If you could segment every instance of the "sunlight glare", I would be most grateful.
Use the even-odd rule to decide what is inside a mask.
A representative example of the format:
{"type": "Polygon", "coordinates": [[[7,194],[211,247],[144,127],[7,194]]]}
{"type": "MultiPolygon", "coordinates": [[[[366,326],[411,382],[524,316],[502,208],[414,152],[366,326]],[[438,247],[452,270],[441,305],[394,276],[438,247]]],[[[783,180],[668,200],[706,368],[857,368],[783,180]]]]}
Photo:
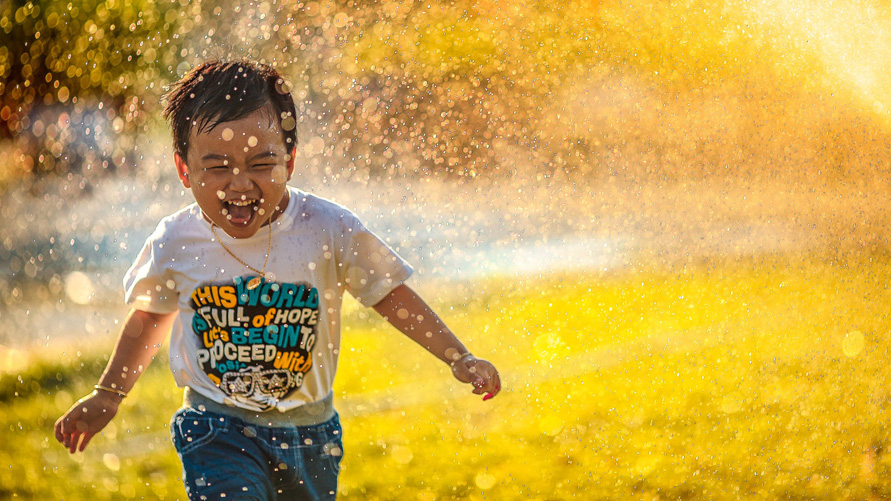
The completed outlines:
{"type": "Polygon", "coordinates": [[[891,77],[886,70],[884,57],[891,42],[891,21],[886,14],[881,16],[874,2],[865,2],[818,0],[762,0],[751,5],[751,12],[766,31],[773,33],[772,41],[787,51],[798,53],[806,58],[814,58],[824,73],[831,90],[840,93],[851,92],[864,108],[882,114],[888,119],[887,110],[891,100],[891,77]]]}

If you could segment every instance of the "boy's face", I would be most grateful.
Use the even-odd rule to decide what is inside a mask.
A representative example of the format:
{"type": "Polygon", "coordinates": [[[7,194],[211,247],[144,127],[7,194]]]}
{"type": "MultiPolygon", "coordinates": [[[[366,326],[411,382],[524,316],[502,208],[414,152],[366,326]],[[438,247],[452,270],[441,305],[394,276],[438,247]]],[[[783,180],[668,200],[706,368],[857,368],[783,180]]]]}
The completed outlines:
{"type": "Polygon", "coordinates": [[[175,154],[175,161],[181,181],[186,188],[190,188],[197,203],[210,220],[232,237],[245,238],[252,236],[264,225],[278,217],[288,204],[287,181],[293,173],[295,150],[286,151],[281,128],[272,110],[260,109],[241,119],[218,124],[215,128],[198,133],[194,127],[190,134],[187,159],[175,154]]]}

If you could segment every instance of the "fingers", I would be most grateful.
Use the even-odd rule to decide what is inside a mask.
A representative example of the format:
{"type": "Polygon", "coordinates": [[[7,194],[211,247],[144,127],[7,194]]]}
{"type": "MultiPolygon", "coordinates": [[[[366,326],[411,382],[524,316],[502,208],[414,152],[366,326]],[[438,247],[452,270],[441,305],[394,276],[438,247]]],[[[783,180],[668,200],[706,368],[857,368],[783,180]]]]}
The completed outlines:
{"type": "Polygon", "coordinates": [[[489,399],[493,398],[501,391],[501,387],[500,377],[496,370],[493,380],[494,384],[494,388],[488,393],[483,397],[483,401],[489,400],[489,399]]]}
{"type": "Polygon", "coordinates": [[[72,442],[75,434],[70,429],[70,422],[68,416],[64,416],[58,420],[55,425],[55,438],[71,453],[73,453],[72,442]]]}
{"type": "Polygon", "coordinates": [[[472,357],[466,360],[463,360],[459,363],[452,366],[453,373],[457,379],[463,382],[471,384],[473,388],[472,392],[479,395],[484,394],[483,400],[489,400],[498,394],[501,389],[501,383],[499,373],[490,362],[472,357]]]}
{"type": "Polygon", "coordinates": [[[65,435],[63,444],[70,454],[74,454],[76,452],[83,452],[89,442],[94,434],[75,432],[69,434],[65,435]]]}
{"type": "Polygon", "coordinates": [[[473,394],[482,394],[485,390],[487,383],[486,379],[478,375],[474,375],[474,379],[472,383],[473,389],[473,394]]]}
{"type": "Polygon", "coordinates": [[[74,454],[77,449],[77,444],[80,437],[80,433],[76,432],[72,432],[67,437],[67,442],[66,446],[70,454],[74,454]]]}
{"type": "Polygon", "coordinates": [[[497,395],[501,388],[500,376],[495,368],[490,363],[483,361],[483,363],[479,363],[475,366],[473,371],[474,379],[473,383],[474,388],[473,393],[477,394],[481,394],[485,393],[483,400],[488,400],[497,395]]]}
{"type": "Polygon", "coordinates": [[[92,438],[95,434],[93,433],[84,433],[79,448],[78,446],[78,451],[83,452],[92,438]]]}
{"type": "Polygon", "coordinates": [[[64,436],[62,432],[62,422],[63,418],[60,418],[60,419],[56,421],[54,428],[55,438],[62,444],[64,440],[64,436]]]}
{"type": "Polygon", "coordinates": [[[55,425],[55,438],[72,454],[78,451],[83,451],[86,446],[94,434],[88,431],[88,425],[84,422],[80,420],[74,420],[67,416],[64,416],[57,421],[55,425]]]}

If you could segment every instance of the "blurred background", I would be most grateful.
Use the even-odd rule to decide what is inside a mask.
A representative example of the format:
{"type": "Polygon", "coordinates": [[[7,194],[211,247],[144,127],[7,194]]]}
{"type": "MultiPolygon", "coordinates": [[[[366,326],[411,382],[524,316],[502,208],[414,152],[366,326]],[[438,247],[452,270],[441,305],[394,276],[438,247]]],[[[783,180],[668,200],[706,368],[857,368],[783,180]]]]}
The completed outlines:
{"type": "MultiPolygon", "coordinates": [[[[444,310],[444,316],[505,372],[508,389],[488,414],[433,368],[423,354],[402,361],[384,328],[353,303],[347,306],[356,356],[346,353],[338,385],[342,416],[358,430],[347,448],[342,498],[492,499],[789,497],[840,499],[891,496],[886,476],[883,357],[888,347],[889,184],[891,137],[891,10],[879,0],[837,0],[531,1],[249,1],[235,6],[216,1],[83,0],[0,3],[0,396],[7,442],[29,452],[25,461],[1,457],[0,498],[92,497],[134,497],[182,498],[175,456],[160,426],[168,417],[126,417],[96,450],[71,461],[47,432],[56,416],[94,384],[125,312],[121,305],[123,273],[160,218],[193,201],[176,180],[168,129],[160,115],[165,87],[209,58],[247,58],[273,65],[285,76],[298,107],[298,168],[291,184],[346,204],[416,266],[414,285],[444,310]],[[466,431],[473,452],[450,441],[444,460],[436,430],[466,431]],[[421,378],[438,390],[408,398],[403,378],[421,378]],[[82,487],[43,485],[48,474],[87,478],[82,487]],[[364,460],[391,466],[397,481],[362,472],[364,460]],[[668,381],[671,374],[711,374],[710,379],[668,381]],[[801,385],[770,389],[781,378],[801,385]],[[847,414],[833,413],[841,398],[847,414]]],[[[176,409],[178,397],[159,365],[145,391],[176,409]]]]}

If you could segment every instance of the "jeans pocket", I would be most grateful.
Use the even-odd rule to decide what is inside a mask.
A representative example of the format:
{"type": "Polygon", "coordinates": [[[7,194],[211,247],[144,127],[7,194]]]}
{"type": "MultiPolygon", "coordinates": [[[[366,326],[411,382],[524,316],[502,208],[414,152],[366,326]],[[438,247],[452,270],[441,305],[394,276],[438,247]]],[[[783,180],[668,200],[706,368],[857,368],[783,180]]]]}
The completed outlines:
{"type": "Polygon", "coordinates": [[[335,473],[339,473],[341,461],[344,453],[342,437],[342,428],[339,420],[339,416],[335,414],[333,418],[327,422],[320,425],[318,429],[317,442],[321,447],[321,457],[328,462],[329,466],[335,473]]]}
{"type": "Polygon", "coordinates": [[[343,444],[339,437],[338,437],[325,443],[322,447],[322,457],[327,459],[329,466],[335,473],[339,473],[341,463],[343,456],[343,444]]]}
{"type": "Polygon", "coordinates": [[[335,478],[339,472],[343,453],[342,429],[337,414],[328,421],[315,425],[299,426],[295,428],[297,432],[297,443],[298,453],[302,454],[309,470],[312,475],[323,475],[332,474],[335,478]]]}
{"type": "Polygon", "coordinates": [[[175,415],[172,421],[173,443],[180,455],[188,454],[201,446],[210,442],[220,431],[225,429],[225,421],[219,417],[189,408],[179,410],[175,415]]]}

